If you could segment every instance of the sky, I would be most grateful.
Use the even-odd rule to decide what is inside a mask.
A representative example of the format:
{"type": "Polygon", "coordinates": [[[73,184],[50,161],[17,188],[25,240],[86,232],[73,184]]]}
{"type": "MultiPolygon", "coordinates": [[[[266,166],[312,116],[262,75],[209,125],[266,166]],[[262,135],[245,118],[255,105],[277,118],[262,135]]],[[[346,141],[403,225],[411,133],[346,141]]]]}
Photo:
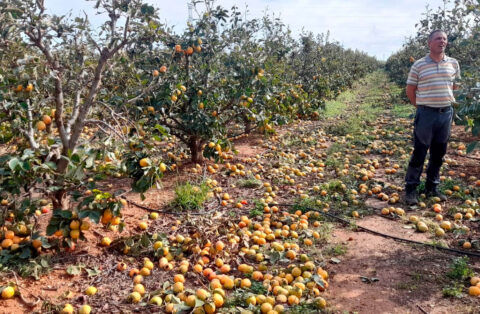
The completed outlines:
{"type": "MultiPolygon", "coordinates": [[[[317,34],[330,32],[330,38],[341,43],[343,47],[357,49],[376,57],[380,60],[385,60],[393,53],[400,50],[406,38],[416,34],[415,24],[420,21],[427,7],[435,10],[439,7],[443,7],[443,0],[300,0],[217,0],[216,3],[229,10],[234,4],[241,9],[248,8],[248,18],[255,18],[263,16],[265,12],[280,17],[285,24],[289,25],[294,35],[299,34],[303,29],[317,34]]],[[[163,21],[170,26],[175,26],[175,30],[179,32],[183,30],[188,19],[188,13],[187,0],[144,0],[160,9],[160,16],[163,21]]],[[[92,7],[95,2],[88,2],[84,0],[45,0],[46,7],[56,14],[64,14],[70,11],[75,15],[81,14],[82,10],[88,13],[92,22],[95,17],[92,7]]]]}

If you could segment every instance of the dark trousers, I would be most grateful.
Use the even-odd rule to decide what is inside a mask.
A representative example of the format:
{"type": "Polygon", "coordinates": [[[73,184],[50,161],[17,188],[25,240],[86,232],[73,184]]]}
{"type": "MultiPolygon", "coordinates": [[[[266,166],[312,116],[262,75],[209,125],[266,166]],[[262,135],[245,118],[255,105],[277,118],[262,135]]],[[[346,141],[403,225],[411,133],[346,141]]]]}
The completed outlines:
{"type": "Polygon", "coordinates": [[[430,156],[426,173],[427,177],[426,184],[427,187],[433,187],[439,184],[439,174],[447,149],[447,145],[450,135],[453,113],[453,109],[450,107],[440,109],[426,107],[422,106],[418,106],[414,122],[414,150],[409,163],[406,176],[406,191],[415,189],[419,185],[424,163],[428,150],[430,150],[430,156]]]}

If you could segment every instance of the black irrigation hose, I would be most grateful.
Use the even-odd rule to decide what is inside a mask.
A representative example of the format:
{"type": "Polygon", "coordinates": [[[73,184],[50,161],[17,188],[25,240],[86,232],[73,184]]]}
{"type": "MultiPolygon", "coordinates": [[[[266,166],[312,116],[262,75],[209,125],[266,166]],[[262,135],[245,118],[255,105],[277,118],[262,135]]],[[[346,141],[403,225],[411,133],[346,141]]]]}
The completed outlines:
{"type": "MultiPolygon", "coordinates": [[[[358,229],[379,236],[392,239],[397,241],[402,242],[410,243],[434,248],[440,250],[452,253],[461,254],[474,257],[480,258],[480,253],[468,252],[466,251],[449,248],[427,243],[411,240],[397,237],[379,232],[371,229],[356,225],[354,225],[358,229]]],[[[349,225],[353,225],[351,222],[345,219],[332,214],[307,207],[303,207],[309,210],[314,211],[320,214],[337,220],[349,225]]],[[[282,206],[289,207],[298,206],[295,204],[267,204],[270,206],[282,206]]]]}

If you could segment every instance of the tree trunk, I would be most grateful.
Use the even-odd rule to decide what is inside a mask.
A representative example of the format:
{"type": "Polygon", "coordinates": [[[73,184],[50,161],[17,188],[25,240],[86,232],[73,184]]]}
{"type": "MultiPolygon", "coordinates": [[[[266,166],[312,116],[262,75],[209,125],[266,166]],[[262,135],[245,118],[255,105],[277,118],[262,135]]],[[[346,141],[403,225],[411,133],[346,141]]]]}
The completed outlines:
{"type": "Polygon", "coordinates": [[[64,188],[53,193],[51,197],[52,201],[53,209],[61,209],[63,210],[68,209],[67,198],[67,192],[64,188]]]}
{"type": "Polygon", "coordinates": [[[189,146],[188,144],[191,154],[191,161],[195,163],[204,161],[203,160],[203,152],[202,145],[203,147],[203,142],[200,138],[196,136],[192,136],[191,138],[190,136],[189,146]]]}
{"type": "Polygon", "coordinates": [[[252,122],[247,116],[243,116],[244,124],[244,130],[245,134],[250,134],[252,130],[253,126],[252,127],[252,122]]]}
{"type": "MultiPolygon", "coordinates": [[[[67,190],[65,189],[60,189],[52,194],[51,197],[54,210],[55,209],[60,209],[64,210],[68,209],[67,196],[67,190]]],[[[56,161],[57,171],[60,174],[65,174],[67,170],[68,165],[68,161],[66,158],[62,158],[62,156],[66,156],[66,151],[64,151],[65,155],[59,156],[58,157],[56,161]]]]}

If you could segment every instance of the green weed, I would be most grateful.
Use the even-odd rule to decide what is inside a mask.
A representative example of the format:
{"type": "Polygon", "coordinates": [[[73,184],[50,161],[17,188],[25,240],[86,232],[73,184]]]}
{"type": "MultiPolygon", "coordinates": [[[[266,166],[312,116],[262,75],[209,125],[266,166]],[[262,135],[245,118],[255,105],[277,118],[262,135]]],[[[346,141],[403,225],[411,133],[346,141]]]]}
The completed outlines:
{"type": "Polygon", "coordinates": [[[203,207],[203,205],[207,198],[207,195],[210,190],[209,186],[204,182],[198,185],[194,185],[188,182],[176,186],[175,191],[175,198],[171,204],[174,208],[179,208],[182,210],[190,210],[199,209],[203,207]]]}
{"type": "Polygon", "coordinates": [[[450,266],[450,270],[447,274],[448,277],[453,279],[460,280],[464,280],[469,277],[472,277],[474,274],[473,270],[469,267],[468,262],[468,258],[466,257],[457,257],[459,258],[455,258],[450,266]]]}

